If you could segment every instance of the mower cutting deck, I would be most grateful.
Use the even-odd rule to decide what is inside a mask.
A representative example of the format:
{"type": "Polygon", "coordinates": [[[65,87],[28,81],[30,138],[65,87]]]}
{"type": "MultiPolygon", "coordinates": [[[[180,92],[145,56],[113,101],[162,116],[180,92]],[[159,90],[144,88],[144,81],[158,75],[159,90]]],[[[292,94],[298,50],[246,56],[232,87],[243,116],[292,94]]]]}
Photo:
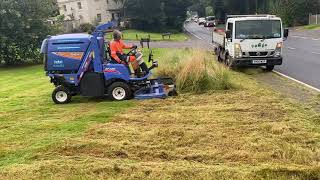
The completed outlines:
{"type": "MultiPolygon", "coordinates": [[[[111,58],[109,54],[106,50],[104,34],[105,36],[105,31],[113,27],[113,23],[109,23],[98,26],[92,35],[84,34],[68,34],[49,37],[43,41],[41,51],[45,57],[45,68],[46,74],[50,77],[51,81],[56,87],[52,94],[53,101],[57,104],[61,104],[70,103],[72,96],[79,95],[89,97],[99,97],[108,96],[113,100],[120,101],[133,98],[140,99],[165,98],[171,95],[176,95],[175,86],[171,78],[164,78],[150,79],[154,68],[158,67],[158,63],[153,60],[152,50],[150,51],[149,60],[153,64],[150,68],[150,72],[142,77],[133,77],[128,67],[122,64],[115,64],[111,63],[111,58]]],[[[129,53],[133,53],[138,50],[134,49],[129,53]]]]}

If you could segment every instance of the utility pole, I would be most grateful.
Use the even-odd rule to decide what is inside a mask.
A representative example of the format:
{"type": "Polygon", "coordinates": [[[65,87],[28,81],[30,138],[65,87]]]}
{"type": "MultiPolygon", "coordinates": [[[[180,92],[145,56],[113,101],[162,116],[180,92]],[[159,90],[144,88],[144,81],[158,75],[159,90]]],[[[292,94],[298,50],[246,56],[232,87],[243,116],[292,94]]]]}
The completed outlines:
{"type": "Polygon", "coordinates": [[[257,15],[258,13],[258,0],[255,0],[256,12],[257,15]]]}

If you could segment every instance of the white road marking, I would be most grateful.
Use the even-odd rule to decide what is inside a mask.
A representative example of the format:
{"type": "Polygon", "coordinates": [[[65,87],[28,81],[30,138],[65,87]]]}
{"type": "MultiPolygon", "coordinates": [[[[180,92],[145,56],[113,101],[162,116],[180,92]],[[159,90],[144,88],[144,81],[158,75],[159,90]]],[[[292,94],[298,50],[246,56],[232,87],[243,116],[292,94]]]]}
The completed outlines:
{"type": "Polygon", "coordinates": [[[216,48],[216,45],[212,43],[209,45],[214,48],[216,48]]]}
{"type": "Polygon", "coordinates": [[[320,55],[320,53],[318,52],[312,52],[310,53],[320,55]]]}
{"type": "Polygon", "coordinates": [[[274,70],[273,72],[288,79],[289,79],[302,85],[315,91],[320,93],[320,89],[317,88],[303,82],[298,80],[286,75],[274,70]]]}
{"type": "Polygon", "coordinates": [[[295,50],[297,48],[290,47],[286,47],[291,50],[295,50]]]}
{"type": "Polygon", "coordinates": [[[201,40],[202,40],[202,38],[193,33],[189,31],[187,31],[197,38],[201,40]]]}
{"type": "Polygon", "coordinates": [[[290,36],[292,37],[305,39],[309,39],[307,37],[299,36],[290,36]]]}
{"type": "Polygon", "coordinates": [[[309,37],[297,36],[289,36],[291,37],[305,39],[311,39],[315,41],[319,41],[320,39],[320,38],[313,38],[309,37]]]}

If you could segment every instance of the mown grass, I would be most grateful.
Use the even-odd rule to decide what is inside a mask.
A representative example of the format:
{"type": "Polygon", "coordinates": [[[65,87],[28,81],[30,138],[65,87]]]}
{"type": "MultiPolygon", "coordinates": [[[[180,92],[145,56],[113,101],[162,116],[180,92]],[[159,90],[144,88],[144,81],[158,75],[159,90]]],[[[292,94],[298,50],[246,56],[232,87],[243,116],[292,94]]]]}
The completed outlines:
{"type": "MultiPolygon", "coordinates": [[[[15,179],[19,178],[32,179],[140,179],[320,179],[320,138],[319,115],[293,102],[289,101],[279,94],[263,86],[247,75],[237,72],[230,72],[232,82],[241,88],[226,91],[216,90],[201,94],[182,94],[178,97],[161,100],[138,101],[115,103],[105,101],[76,98],[73,104],[62,106],[53,105],[50,100],[47,81],[39,67],[32,67],[23,69],[0,71],[0,82],[7,85],[0,88],[1,110],[0,141],[1,146],[0,171],[0,179],[15,179]],[[14,78],[11,82],[8,78],[14,78]]],[[[170,49],[157,49],[154,55],[158,56],[160,67],[165,58],[170,58],[170,49]]],[[[176,50],[175,54],[183,53],[187,50],[176,50]]]]}
{"type": "MultiPolygon", "coordinates": [[[[165,37],[163,40],[162,33],[149,32],[137,30],[127,30],[123,31],[123,32],[123,39],[126,40],[131,40],[136,41],[136,40],[140,41],[141,38],[148,38],[150,34],[150,37],[151,41],[184,41],[188,39],[185,33],[172,33],[170,40],[169,37],[165,37]],[[137,37],[136,37],[138,34],[138,40],[137,37]]],[[[112,38],[112,33],[106,38],[112,38]]],[[[167,33],[166,31],[165,33],[167,33]]]]}
{"type": "Polygon", "coordinates": [[[91,125],[99,123],[105,123],[116,113],[124,110],[133,105],[131,102],[116,103],[101,99],[74,98],[72,104],[61,106],[54,105],[51,99],[51,93],[54,87],[50,85],[49,80],[45,75],[41,66],[29,66],[31,67],[5,69],[4,67],[0,69],[0,154],[0,168],[14,164],[29,163],[36,159],[37,153],[45,150],[62,142],[68,138],[79,136],[91,125]]]}

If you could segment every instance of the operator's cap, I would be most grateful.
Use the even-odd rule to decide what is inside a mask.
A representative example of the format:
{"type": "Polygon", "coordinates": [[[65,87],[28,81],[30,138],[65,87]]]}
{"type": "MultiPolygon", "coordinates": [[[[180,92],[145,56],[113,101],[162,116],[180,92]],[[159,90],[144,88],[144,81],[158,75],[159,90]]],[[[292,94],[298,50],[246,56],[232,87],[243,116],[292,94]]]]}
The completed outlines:
{"type": "Polygon", "coordinates": [[[122,33],[118,30],[114,30],[113,32],[113,36],[114,40],[120,40],[122,37],[122,33]]]}

